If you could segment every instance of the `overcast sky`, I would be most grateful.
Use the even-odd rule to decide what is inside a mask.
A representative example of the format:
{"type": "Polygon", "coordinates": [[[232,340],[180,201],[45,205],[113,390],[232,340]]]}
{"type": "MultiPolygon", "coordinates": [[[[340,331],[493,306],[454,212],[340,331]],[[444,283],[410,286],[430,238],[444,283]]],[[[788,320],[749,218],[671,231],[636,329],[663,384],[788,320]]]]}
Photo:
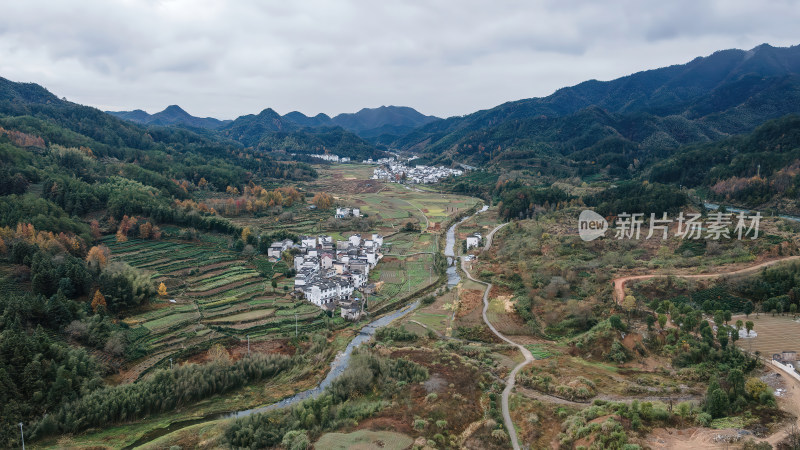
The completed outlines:
{"type": "Polygon", "coordinates": [[[13,80],[39,83],[60,97],[106,110],[143,109],[151,113],[177,103],[193,115],[226,119],[272,107],[282,115],[295,109],[312,116],[320,111],[330,115],[383,105],[406,105],[437,116],[462,115],[512,100],[549,95],[556,89],[590,79],[607,80],[642,70],[683,63],[728,47],[748,49],[765,42],[775,46],[800,45],[800,1],[704,0],[606,1],[434,1],[317,0],[305,1],[211,0],[43,1],[25,0],[5,4],[0,15],[0,76],[13,80]]]}

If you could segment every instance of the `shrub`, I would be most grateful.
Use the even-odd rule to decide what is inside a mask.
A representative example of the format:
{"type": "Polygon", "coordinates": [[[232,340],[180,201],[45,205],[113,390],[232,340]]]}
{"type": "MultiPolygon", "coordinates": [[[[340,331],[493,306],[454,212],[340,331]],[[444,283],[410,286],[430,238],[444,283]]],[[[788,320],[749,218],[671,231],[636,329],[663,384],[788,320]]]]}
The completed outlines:
{"type": "Polygon", "coordinates": [[[615,341],[612,345],[608,355],[609,359],[617,363],[624,363],[629,359],[629,355],[627,350],[619,341],[615,341]]]}
{"type": "Polygon", "coordinates": [[[309,448],[311,444],[308,436],[305,430],[293,430],[286,433],[283,438],[281,442],[282,446],[289,450],[305,450],[309,448]]]}
{"type": "Polygon", "coordinates": [[[711,423],[713,419],[711,415],[707,413],[701,413],[696,417],[695,421],[699,426],[708,427],[711,423]]]}

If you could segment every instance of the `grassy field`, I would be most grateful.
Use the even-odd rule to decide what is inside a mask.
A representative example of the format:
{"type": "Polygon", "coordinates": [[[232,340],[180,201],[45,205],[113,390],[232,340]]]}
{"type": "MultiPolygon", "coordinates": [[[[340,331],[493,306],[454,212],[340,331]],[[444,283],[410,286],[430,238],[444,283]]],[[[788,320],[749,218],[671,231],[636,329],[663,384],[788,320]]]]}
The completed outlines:
{"type": "Polygon", "coordinates": [[[386,307],[387,305],[398,304],[405,299],[436,282],[439,278],[432,269],[433,263],[433,254],[419,254],[402,258],[386,257],[370,273],[370,282],[375,283],[377,290],[375,294],[369,296],[369,310],[386,307]]]}
{"type": "Polygon", "coordinates": [[[530,329],[518,316],[515,309],[509,302],[511,296],[504,296],[500,297],[490,298],[489,307],[487,311],[487,316],[490,322],[502,333],[506,335],[523,335],[530,334],[530,329]]]}
{"type": "Polygon", "coordinates": [[[361,430],[351,433],[327,433],[321,436],[319,440],[314,444],[315,448],[334,450],[345,450],[349,449],[366,450],[374,449],[393,450],[400,450],[408,448],[413,444],[414,440],[410,437],[404,434],[388,431],[378,431],[361,430]]]}
{"type": "MultiPolygon", "coordinates": [[[[319,178],[311,182],[298,184],[299,188],[308,193],[323,192],[331,194],[339,206],[358,207],[368,216],[376,220],[377,224],[373,231],[386,235],[396,232],[407,222],[419,224],[422,230],[439,231],[438,225],[449,217],[474,205],[480,200],[466,196],[444,195],[430,189],[411,188],[403,185],[370,179],[374,166],[355,164],[339,164],[335,165],[317,167],[319,178]]],[[[300,234],[328,233],[337,238],[342,236],[339,230],[328,229],[326,222],[333,217],[333,210],[323,210],[309,209],[307,204],[300,203],[288,208],[282,208],[281,211],[291,213],[291,220],[289,224],[277,214],[260,217],[241,216],[230,219],[241,226],[248,226],[255,232],[272,232],[289,228],[294,232],[300,234]]]]}
{"type": "Polygon", "coordinates": [[[754,322],[753,332],[758,336],[749,338],[743,338],[736,341],[736,345],[745,350],[753,352],[759,351],[762,356],[770,359],[773,353],[780,353],[785,350],[800,351],[800,322],[793,320],[789,314],[784,316],[765,314],[755,315],[751,314],[748,320],[743,316],[733,316],[734,324],[738,318],[743,321],[750,320],[754,322]]]}
{"type": "Polygon", "coordinates": [[[386,234],[396,230],[404,223],[410,221],[418,223],[423,231],[427,229],[438,230],[437,225],[445,221],[449,217],[475,205],[479,200],[471,197],[441,194],[433,190],[416,188],[394,183],[387,183],[370,179],[374,166],[368,166],[351,164],[318,167],[320,178],[307,186],[307,190],[328,192],[335,196],[338,203],[345,206],[356,206],[361,208],[364,213],[376,218],[381,222],[380,231],[386,234]]]}

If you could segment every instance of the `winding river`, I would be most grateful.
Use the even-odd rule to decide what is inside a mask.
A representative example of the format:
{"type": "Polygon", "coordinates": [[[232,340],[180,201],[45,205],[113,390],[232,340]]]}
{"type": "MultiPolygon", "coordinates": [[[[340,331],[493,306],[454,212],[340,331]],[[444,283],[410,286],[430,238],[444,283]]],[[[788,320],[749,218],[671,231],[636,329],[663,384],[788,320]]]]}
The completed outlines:
{"type": "MultiPolygon", "coordinates": [[[[151,430],[125,449],[132,449],[148,443],[158,438],[189,426],[220,419],[236,419],[291,406],[310,398],[314,398],[318,396],[337,378],[348,368],[353,349],[370,340],[377,330],[408,314],[417,308],[421,304],[418,300],[398,310],[377,319],[361,328],[357,336],[347,345],[346,349],[338,354],[331,364],[331,368],[326,377],[315,387],[286,398],[276,403],[256,408],[240,411],[217,413],[196,419],[174,422],[168,426],[151,430]]],[[[455,230],[458,225],[477,214],[487,210],[488,206],[484,205],[482,209],[475,213],[462,219],[447,230],[445,253],[448,260],[448,285],[452,287],[460,281],[455,265],[455,230]]]]}
{"type": "Polygon", "coordinates": [[[455,223],[447,230],[446,237],[446,244],[444,254],[447,257],[448,267],[446,271],[448,280],[447,283],[451,288],[457,285],[461,280],[461,278],[456,269],[455,258],[455,229],[462,223],[477,214],[488,210],[488,205],[484,205],[480,210],[473,214],[465,217],[455,223]]]}
{"type": "MultiPolygon", "coordinates": [[[[711,210],[716,210],[720,208],[720,206],[724,206],[726,210],[730,213],[738,213],[751,214],[755,212],[750,210],[725,205],[721,205],[713,203],[708,202],[704,202],[704,207],[711,210]]],[[[779,214],[778,217],[786,219],[791,221],[795,221],[800,222],[800,217],[788,215],[779,214]]],[[[769,217],[765,214],[762,214],[762,217],[769,217]]]]}

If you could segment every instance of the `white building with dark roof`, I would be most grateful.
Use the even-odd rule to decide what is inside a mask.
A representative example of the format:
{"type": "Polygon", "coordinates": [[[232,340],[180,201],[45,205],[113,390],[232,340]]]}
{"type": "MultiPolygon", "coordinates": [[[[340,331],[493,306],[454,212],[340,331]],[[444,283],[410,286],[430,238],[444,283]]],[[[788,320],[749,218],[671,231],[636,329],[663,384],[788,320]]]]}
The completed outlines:
{"type": "Polygon", "coordinates": [[[477,248],[480,244],[482,237],[480,233],[474,233],[466,237],[466,245],[467,249],[473,248],[477,248]]]}

